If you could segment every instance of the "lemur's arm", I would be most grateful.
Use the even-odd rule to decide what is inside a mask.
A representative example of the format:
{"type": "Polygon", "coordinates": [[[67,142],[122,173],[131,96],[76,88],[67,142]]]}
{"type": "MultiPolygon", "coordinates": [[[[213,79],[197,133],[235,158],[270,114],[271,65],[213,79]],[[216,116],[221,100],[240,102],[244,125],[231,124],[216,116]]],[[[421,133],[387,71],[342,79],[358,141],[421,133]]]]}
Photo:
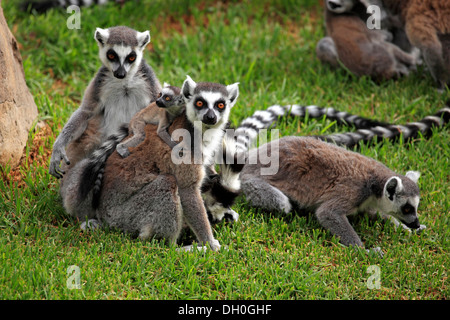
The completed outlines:
{"type": "Polygon", "coordinates": [[[171,124],[168,114],[165,110],[161,110],[159,120],[157,131],[158,136],[172,149],[178,144],[174,141],[173,141],[169,133],[168,132],[169,127],[171,124]]]}
{"type": "Polygon", "coordinates": [[[60,168],[60,161],[63,160],[68,164],[70,164],[70,160],[66,154],[65,147],[72,141],[80,137],[87,127],[88,121],[91,117],[92,113],[81,107],[73,113],[69,120],[66,124],[57,138],[53,146],[53,150],[50,162],[49,173],[57,178],[62,178],[62,174],[66,173],[60,168]]]}
{"type": "Polygon", "coordinates": [[[88,124],[88,120],[94,115],[98,106],[98,94],[96,86],[99,78],[103,75],[99,72],[96,76],[90,83],[87,88],[84,95],[83,100],[80,106],[71,116],[63,128],[56,140],[53,146],[53,150],[50,162],[49,173],[57,178],[62,178],[62,174],[66,173],[60,168],[60,161],[64,160],[67,165],[71,163],[66,154],[65,148],[68,144],[81,136],[86,129],[88,124]]]}

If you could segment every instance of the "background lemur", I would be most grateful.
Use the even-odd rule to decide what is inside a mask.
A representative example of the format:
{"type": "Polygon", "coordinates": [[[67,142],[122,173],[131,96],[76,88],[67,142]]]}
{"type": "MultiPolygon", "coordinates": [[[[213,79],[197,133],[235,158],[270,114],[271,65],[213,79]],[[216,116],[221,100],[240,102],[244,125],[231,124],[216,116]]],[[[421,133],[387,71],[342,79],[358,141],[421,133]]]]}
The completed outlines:
{"type": "Polygon", "coordinates": [[[412,45],[420,49],[424,59],[433,77],[437,83],[439,89],[443,89],[446,85],[450,85],[450,1],[442,0],[382,0],[384,7],[393,14],[399,15],[407,36],[412,45]]]}
{"type": "Polygon", "coordinates": [[[316,51],[317,55],[321,61],[329,63],[335,66],[339,65],[338,60],[353,73],[358,76],[369,76],[375,80],[382,80],[394,78],[404,75],[408,75],[410,70],[414,69],[418,61],[419,51],[414,51],[411,55],[390,42],[392,35],[382,30],[369,29],[366,24],[366,19],[361,18],[369,15],[366,14],[367,6],[362,1],[354,0],[325,0],[326,7],[325,12],[326,29],[328,36],[319,41],[316,47],[316,51]]]}
{"type": "Polygon", "coordinates": [[[133,136],[117,145],[116,150],[122,157],[126,157],[130,154],[128,148],[135,147],[145,139],[145,126],[148,124],[158,124],[157,133],[160,138],[172,148],[177,144],[171,139],[171,138],[167,131],[170,125],[176,117],[178,117],[185,109],[185,105],[184,100],[181,94],[180,88],[169,85],[165,83],[158,99],[154,102],[136,114],[131,120],[129,126],[129,133],[133,135],[133,136]]]}
{"type": "Polygon", "coordinates": [[[34,10],[39,13],[43,13],[53,8],[66,8],[72,5],[76,5],[80,7],[88,7],[94,4],[103,5],[109,2],[113,1],[121,5],[123,5],[126,0],[31,0],[27,1],[23,1],[20,6],[23,11],[34,10]]]}
{"type": "Polygon", "coordinates": [[[322,226],[340,238],[341,243],[347,246],[353,245],[363,247],[363,243],[348,221],[347,216],[360,212],[375,214],[378,210],[382,215],[389,215],[399,220],[408,228],[417,229],[426,227],[420,225],[417,215],[419,200],[419,189],[416,184],[419,177],[418,172],[407,172],[405,176],[397,174],[379,162],[343,148],[308,137],[285,137],[249,151],[249,163],[244,166],[241,176],[242,191],[251,205],[272,211],[289,212],[294,209],[312,211],[322,226]],[[261,148],[267,148],[272,155],[278,155],[279,163],[279,171],[272,175],[261,175],[261,168],[268,166],[258,161],[258,154],[261,148]]]}
{"type": "Polygon", "coordinates": [[[133,115],[153,102],[161,91],[161,85],[152,69],[143,58],[143,50],[150,41],[149,31],[139,32],[123,26],[106,29],[97,28],[94,35],[99,47],[99,55],[103,65],[99,70],[86,89],[81,105],[71,116],[54,143],[48,172],[58,178],[62,178],[60,190],[64,206],[68,213],[75,216],[83,213],[83,208],[70,206],[66,200],[77,186],[79,178],[76,172],[71,172],[73,168],[78,162],[87,157],[111,135],[118,132],[120,126],[124,123],[128,123],[133,115]],[[65,161],[60,168],[60,160],[65,161]]]}
{"type": "MultiPolygon", "coordinates": [[[[199,243],[208,243],[213,250],[218,250],[220,245],[213,235],[201,194],[201,187],[206,174],[206,168],[211,165],[215,153],[219,150],[222,143],[230,111],[237,99],[239,92],[237,83],[229,86],[213,83],[196,83],[188,76],[181,89],[186,105],[186,114],[175,119],[169,130],[173,137],[175,129],[181,129],[182,140],[173,150],[156,135],[155,125],[146,125],[146,139],[125,160],[114,152],[107,160],[104,172],[99,204],[96,217],[111,226],[136,235],[144,239],[155,237],[175,242],[185,222],[193,231],[199,243]],[[172,159],[182,147],[183,153],[182,162],[177,164],[172,159]],[[201,162],[197,163],[195,157],[199,150],[202,157],[201,162]],[[199,144],[196,139],[203,136],[199,144]]],[[[80,172],[79,176],[90,176],[81,173],[85,170],[91,170],[88,158],[75,168],[80,172]]],[[[73,205],[90,200],[91,192],[85,200],[80,200],[77,189],[72,196],[73,205]]],[[[79,181],[78,185],[81,189],[93,187],[90,182],[79,181]]],[[[92,170],[90,175],[97,175],[92,170]]]]}

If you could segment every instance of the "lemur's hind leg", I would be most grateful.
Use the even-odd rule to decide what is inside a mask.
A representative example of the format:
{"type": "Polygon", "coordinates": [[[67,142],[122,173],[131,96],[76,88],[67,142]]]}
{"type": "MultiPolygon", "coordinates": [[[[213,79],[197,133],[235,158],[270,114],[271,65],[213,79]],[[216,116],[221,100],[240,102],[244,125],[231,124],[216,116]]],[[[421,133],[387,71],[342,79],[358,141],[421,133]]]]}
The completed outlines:
{"type": "Polygon", "coordinates": [[[317,43],[316,48],[316,52],[317,56],[322,62],[327,63],[336,68],[339,64],[338,60],[338,56],[334,41],[331,37],[324,37],[317,43]]]}
{"type": "Polygon", "coordinates": [[[116,150],[122,158],[129,157],[130,153],[128,148],[137,146],[145,140],[145,128],[147,124],[145,121],[137,120],[130,123],[129,131],[132,136],[124,141],[120,143],[116,146],[116,150]]]}
{"type": "Polygon", "coordinates": [[[252,206],[258,207],[270,211],[276,211],[285,213],[289,213],[292,209],[292,205],[288,197],[278,189],[274,187],[262,179],[260,178],[249,175],[243,175],[241,182],[241,188],[246,198],[252,206]]]}

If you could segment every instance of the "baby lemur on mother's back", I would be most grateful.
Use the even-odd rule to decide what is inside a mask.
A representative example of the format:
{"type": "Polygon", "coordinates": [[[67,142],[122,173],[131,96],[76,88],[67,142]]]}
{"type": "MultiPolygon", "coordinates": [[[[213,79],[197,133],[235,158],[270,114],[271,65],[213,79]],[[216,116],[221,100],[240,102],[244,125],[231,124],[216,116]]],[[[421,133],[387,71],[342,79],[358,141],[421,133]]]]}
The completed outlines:
{"type": "Polygon", "coordinates": [[[128,147],[135,147],[145,139],[145,126],[148,124],[158,124],[157,133],[160,138],[172,148],[177,144],[171,139],[171,138],[168,132],[168,128],[175,118],[179,116],[185,109],[185,103],[181,93],[180,88],[169,85],[165,83],[163,88],[157,100],[136,114],[129,123],[129,133],[134,135],[133,136],[117,145],[116,150],[123,157],[127,157],[129,153],[128,147]]]}

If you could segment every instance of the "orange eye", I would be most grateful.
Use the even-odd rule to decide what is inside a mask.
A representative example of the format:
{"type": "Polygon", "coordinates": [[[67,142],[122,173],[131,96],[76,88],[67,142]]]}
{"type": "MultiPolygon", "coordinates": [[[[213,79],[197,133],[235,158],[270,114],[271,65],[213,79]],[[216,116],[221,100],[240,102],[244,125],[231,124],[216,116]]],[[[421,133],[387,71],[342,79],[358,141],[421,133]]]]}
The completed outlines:
{"type": "Polygon", "coordinates": [[[157,98],[161,98],[162,94],[163,93],[159,93],[157,98]]]}
{"type": "Polygon", "coordinates": [[[165,99],[166,101],[170,101],[172,99],[168,96],[166,96],[165,99]]]}
{"type": "Polygon", "coordinates": [[[218,103],[217,106],[219,109],[223,109],[225,106],[225,104],[223,103],[218,103]]]}
{"type": "Polygon", "coordinates": [[[108,54],[108,59],[113,60],[115,59],[115,55],[111,53],[108,54]]]}
{"type": "Polygon", "coordinates": [[[203,101],[199,100],[195,103],[196,106],[200,108],[203,107],[203,101]]]}
{"type": "Polygon", "coordinates": [[[136,57],[135,56],[131,56],[127,58],[129,59],[128,60],[131,62],[135,61],[136,57]]]}

